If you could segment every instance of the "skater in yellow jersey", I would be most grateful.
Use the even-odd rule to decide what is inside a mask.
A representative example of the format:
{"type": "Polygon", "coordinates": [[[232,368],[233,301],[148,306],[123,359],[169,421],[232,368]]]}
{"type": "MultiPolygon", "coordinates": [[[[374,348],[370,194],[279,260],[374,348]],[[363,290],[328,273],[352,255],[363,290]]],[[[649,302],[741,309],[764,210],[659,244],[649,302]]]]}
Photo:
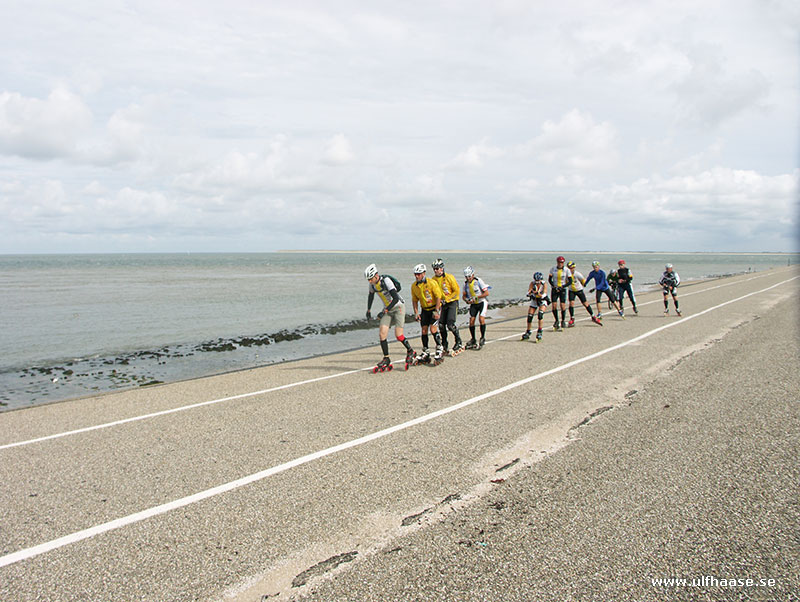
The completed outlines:
{"type": "Polygon", "coordinates": [[[597,324],[603,325],[594,315],[591,307],[587,300],[584,290],[585,278],[581,273],[577,271],[575,262],[569,261],[566,266],[572,271],[572,282],[568,288],[569,310],[570,318],[568,323],[568,327],[573,327],[575,322],[574,317],[574,312],[575,298],[579,299],[582,304],[586,309],[590,316],[592,321],[597,324]]]}
{"type": "Polygon", "coordinates": [[[553,328],[556,331],[562,331],[566,326],[565,318],[566,312],[567,290],[572,283],[572,274],[569,268],[565,266],[565,259],[562,255],[557,258],[557,265],[551,269],[548,280],[551,288],[552,310],[555,320],[553,328]],[[560,324],[558,313],[559,305],[561,312],[561,317],[560,324]]]}
{"type": "Polygon", "coordinates": [[[426,273],[426,265],[418,264],[414,269],[415,281],[412,287],[412,303],[415,319],[421,323],[421,337],[423,349],[421,354],[417,359],[417,363],[430,363],[431,357],[428,346],[429,340],[428,330],[433,334],[436,345],[435,353],[432,360],[434,365],[440,364],[443,358],[444,350],[438,328],[439,324],[443,294],[439,284],[433,279],[428,279],[426,273]]]}
{"type": "Polygon", "coordinates": [[[441,312],[439,322],[444,350],[444,354],[448,356],[448,330],[454,335],[455,343],[451,355],[455,356],[463,350],[463,344],[456,324],[458,309],[460,290],[457,280],[453,275],[445,272],[444,261],[439,258],[434,261],[432,265],[435,274],[434,279],[439,285],[443,295],[441,312]]]}

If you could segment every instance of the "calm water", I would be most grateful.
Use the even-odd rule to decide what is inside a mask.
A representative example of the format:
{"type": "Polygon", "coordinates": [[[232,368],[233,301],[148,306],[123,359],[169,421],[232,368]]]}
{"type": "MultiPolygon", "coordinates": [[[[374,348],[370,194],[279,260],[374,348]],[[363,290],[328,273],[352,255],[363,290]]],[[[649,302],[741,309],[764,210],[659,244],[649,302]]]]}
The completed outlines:
{"type": "MultiPolygon", "coordinates": [[[[403,282],[402,294],[409,303],[413,266],[422,261],[430,266],[437,253],[273,253],[265,254],[204,254],[0,256],[0,403],[7,409],[150,383],[185,379],[377,343],[376,328],[363,323],[367,289],[363,274],[364,266],[376,261],[381,272],[392,274],[403,282]],[[335,326],[336,334],[322,334],[335,326]]],[[[768,269],[797,262],[799,257],[776,254],[643,254],[565,253],[585,275],[596,258],[607,272],[623,256],[635,275],[634,284],[640,290],[656,282],[666,262],[671,262],[684,280],[768,269]]],[[[447,269],[461,281],[463,266],[473,265],[478,275],[492,285],[492,301],[522,299],[533,271],[548,271],[557,253],[482,253],[470,254],[442,253],[447,269]]],[[[410,325],[409,335],[419,331],[410,325]]]]}

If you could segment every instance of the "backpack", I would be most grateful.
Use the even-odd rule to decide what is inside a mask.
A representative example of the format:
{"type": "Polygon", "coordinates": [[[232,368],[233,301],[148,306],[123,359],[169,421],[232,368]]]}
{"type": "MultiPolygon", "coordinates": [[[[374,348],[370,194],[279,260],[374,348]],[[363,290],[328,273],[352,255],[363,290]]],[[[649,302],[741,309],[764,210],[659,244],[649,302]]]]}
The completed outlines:
{"type": "Polygon", "coordinates": [[[390,278],[393,283],[395,287],[398,292],[401,290],[401,283],[394,277],[390,275],[386,274],[382,274],[380,279],[386,278],[390,278]]]}

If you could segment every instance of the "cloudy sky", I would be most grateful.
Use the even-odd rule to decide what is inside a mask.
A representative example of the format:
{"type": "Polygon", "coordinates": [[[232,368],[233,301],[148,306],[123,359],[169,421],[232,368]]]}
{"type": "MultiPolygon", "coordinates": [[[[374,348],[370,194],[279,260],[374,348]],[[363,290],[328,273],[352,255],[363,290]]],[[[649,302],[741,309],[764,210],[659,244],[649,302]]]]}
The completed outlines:
{"type": "Polygon", "coordinates": [[[282,249],[444,249],[728,251],[797,251],[800,4],[794,0],[546,1],[542,0],[359,2],[352,0],[104,1],[4,0],[0,28],[0,253],[80,252],[267,251],[282,249]]]}

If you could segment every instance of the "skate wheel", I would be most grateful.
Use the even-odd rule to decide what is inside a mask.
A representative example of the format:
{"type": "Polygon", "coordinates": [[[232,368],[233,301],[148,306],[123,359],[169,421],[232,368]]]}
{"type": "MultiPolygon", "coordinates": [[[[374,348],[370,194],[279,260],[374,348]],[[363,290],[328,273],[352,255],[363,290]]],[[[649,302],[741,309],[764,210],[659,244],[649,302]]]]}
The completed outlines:
{"type": "Polygon", "coordinates": [[[386,369],[388,371],[392,371],[393,367],[393,365],[391,364],[389,364],[386,369]]]}
{"type": "Polygon", "coordinates": [[[378,372],[379,370],[378,366],[374,367],[372,371],[373,373],[374,374],[378,372]]]}

